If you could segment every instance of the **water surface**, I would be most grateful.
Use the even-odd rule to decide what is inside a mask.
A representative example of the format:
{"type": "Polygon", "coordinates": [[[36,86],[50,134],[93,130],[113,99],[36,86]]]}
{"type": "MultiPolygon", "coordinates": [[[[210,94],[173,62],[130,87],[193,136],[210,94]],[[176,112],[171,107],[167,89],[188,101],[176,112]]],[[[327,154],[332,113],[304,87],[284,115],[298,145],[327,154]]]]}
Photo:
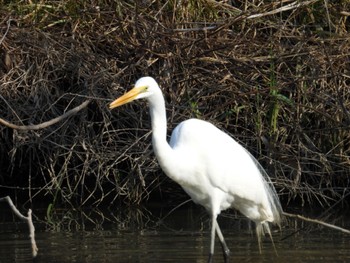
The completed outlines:
{"type": "MultiPolygon", "coordinates": [[[[39,249],[39,253],[36,259],[32,260],[26,224],[11,217],[2,218],[0,225],[0,263],[15,262],[149,262],[206,262],[209,249],[210,237],[209,229],[210,223],[207,214],[203,209],[191,205],[177,209],[167,216],[168,211],[157,210],[107,211],[59,211],[53,216],[55,221],[50,224],[44,223],[44,216],[38,216],[35,221],[36,229],[36,239],[39,249]]],[[[266,237],[263,243],[263,253],[259,254],[258,246],[252,223],[232,212],[219,218],[220,225],[232,254],[231,258],[232,262],[350,262],[350,236],[334,230],[323,228],[313,224],[289,219],[288,226],[283,227],[281,231],[277,228],[273,233],[277,255],[270,240],[266,237]]],[[[336,218],[338,225],[349,228],[350,217],[344,215],[336,218]]],[[[223,262],[220,244],[217,239],[215,255],[215,262],[223,262]]]]}

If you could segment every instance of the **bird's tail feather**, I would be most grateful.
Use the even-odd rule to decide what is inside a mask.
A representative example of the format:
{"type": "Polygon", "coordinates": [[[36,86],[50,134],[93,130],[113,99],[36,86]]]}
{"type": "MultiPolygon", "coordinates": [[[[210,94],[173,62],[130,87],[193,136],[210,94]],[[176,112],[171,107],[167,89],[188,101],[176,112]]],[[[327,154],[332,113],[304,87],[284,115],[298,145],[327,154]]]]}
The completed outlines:
{"type": "Polygon", "coordinates": [[[261,165],[253,155],[247,150],[243,147],[244,151],[245,150],[256,165],[263,179],[263,181],[265,189],[271,209],[271,211],[273,215],[273,223],[278,225],[279,227],[281,224],[283,211],[279,200],[278,195],[274,187],[270,177],[269,177],[267,173],[261,165]]]}
{"type": "Polygon", "coordinates": [[[263,236],[267,233],[269,236],[271,240],[274,250],[277,256],[277,251],[276,249],[268,222],[259,222],[257,223],[256,224],[256,231],[258,242],[259,249],[260,255],[262,252],[262,242],[261,244],[262,236],[263,236]]]}

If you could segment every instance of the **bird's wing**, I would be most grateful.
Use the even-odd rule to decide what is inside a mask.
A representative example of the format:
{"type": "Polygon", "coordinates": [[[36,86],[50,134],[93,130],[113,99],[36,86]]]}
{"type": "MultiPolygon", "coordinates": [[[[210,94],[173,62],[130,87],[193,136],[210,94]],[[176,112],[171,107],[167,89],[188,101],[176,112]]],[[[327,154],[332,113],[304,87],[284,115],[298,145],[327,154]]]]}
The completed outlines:
{"type": "Polygon", "coordinates": [[[200,173],[210,181],[213,186],[221,189],[225,192],[230,192],[238,194],[243,197],[246,195],[253,195],[255,191],[252,185],[260,180],[260,174],[255,164],[245,149],[228,135],[217,128],[213,125],[207,122],[195,119],[190,119],[179,124],[173,132],[170,143],[171,147],[175,149],[181,149],[181,154],[187,158],[181,163],[186,163],[190,162],[200,173]]]}
{"type": "MultiPolygon", "coordinates": [[[[173,132],[170,144],[174,148],[182,149],[182,155],[187,163],[191,162],[196,171],[188,169],[192,173],[187,176],[197,175],[196,182],[201,179],[203,183],[222,190],[224,192],[230,194],[237,200],[241,200],[246,204],[250,203],[263,208],[267,210],[268,217],[278,218],[280,207],[277,195],[266,173],[254,157],[243,147],[228,135],[209,123],[195,119],[190,119],[180,124],[173,132]]],[[[240,203],[237,201],[237,208],[241,210],[240,203]]]]}

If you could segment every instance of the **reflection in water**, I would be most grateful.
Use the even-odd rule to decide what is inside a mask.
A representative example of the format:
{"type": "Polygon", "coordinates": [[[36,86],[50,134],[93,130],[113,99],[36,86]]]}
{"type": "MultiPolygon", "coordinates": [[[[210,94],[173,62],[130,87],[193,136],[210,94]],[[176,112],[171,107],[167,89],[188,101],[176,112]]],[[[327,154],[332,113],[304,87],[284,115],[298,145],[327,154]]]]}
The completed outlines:
{"type": "MultiPolygon", "coordinates": [[[[39,249],[38,257],[33,261],[30,257],[30,249],[26,225],[20,222],[14,223],[10,222],[0,224],[0,263],[14,262],[206,262],[209,249],[209,221],[206,212],[200,208],[185,207],[177,210],[167,217],[166,213],[159,209],[153,209],[157,212],[123,210],[118,213],[102,213],[95,211],[77,213],[70,211],[58,211],[55,215],[56,222],[50,225],[36,222],[36,236],[39,249]],[[160,222],[158,218],[165,218],[160,222]]],[[[228,216],[219,217],[219,221],[231,251],[233,262],[350,262],[350,236],[333,230],[323,228],[304,222],[290,220],[287,228],[273,233],[278,256],[274,252],[271,242],[266,238],[263,244],[263,254],[259,254],[257,241],[251,224],[247,219],[237,218],[232,213],[228,216]],[[287,238],[284,238],[296,230],[301,230],[287,238]]],[[[216,249],[215,262],[223,262],[220,244],[216,243],[216,249]]],[[[344,227],[349,228],[349,220],[344,219],[344,227]]]]}

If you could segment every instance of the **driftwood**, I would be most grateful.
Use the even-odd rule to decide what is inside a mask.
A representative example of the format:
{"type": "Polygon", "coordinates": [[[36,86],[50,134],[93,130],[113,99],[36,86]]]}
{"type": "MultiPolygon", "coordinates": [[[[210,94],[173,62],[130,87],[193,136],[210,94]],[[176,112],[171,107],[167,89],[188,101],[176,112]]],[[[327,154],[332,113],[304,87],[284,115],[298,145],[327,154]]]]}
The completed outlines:
{"type": "Polygon", "coordinates": [[[29,235],[31,243],[32,249],[32,256],[35,257],[36,257],[38,252],[38,248],[36,244],[35,237],[35,228],[32,219],[32,211],[30,208],[28,211],[28,215],[27,217],[21,214],[17,208],[16,208],[11,199],[9,196],[5,196],[7,197],[0,198],[0,202],[3,201],[7,202],[9,205],[11,209],[17,217],[18,217],[23,221],[27,222],[29,229],[29,235]]]}

